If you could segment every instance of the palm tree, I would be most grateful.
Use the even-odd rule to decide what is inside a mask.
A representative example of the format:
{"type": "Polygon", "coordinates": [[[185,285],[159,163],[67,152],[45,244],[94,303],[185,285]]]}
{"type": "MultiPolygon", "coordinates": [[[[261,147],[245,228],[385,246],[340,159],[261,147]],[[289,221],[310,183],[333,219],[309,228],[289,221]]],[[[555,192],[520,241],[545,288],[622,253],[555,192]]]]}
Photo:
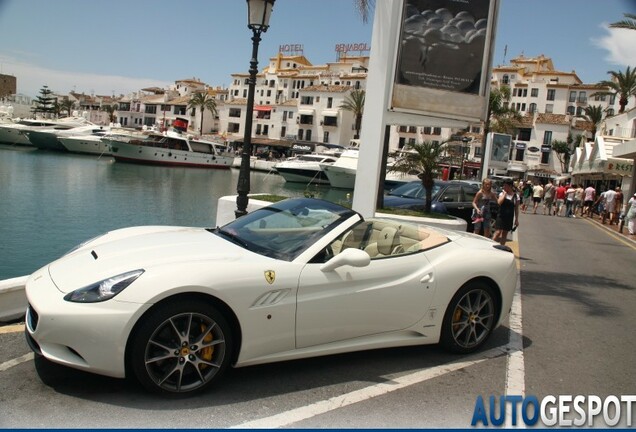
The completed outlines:
{"type": "Polygon", "coordinates": [[[488,132],[509,133],[513,131],[518,123],[522,118],[519,112],[509,106],[511,95],[510,87],[505,86],[491,90],[489,97],[488,114],[487,118],[488,122],[484,137],[488,132]]]}
{"type": "Polygon", "coordinates": [[[565,141],[559,140],[553,140],[551,144],[552,145],[552,149],[556,154],[561,166],[563,173],[567,173],[570,159],[570,157],[574,152],[569,143],[565,141]]]}
{"type": "Polygon", "coordinates": [[[604,109],[599,105],[593,105],[585,108],[584,115],[577,116],[593,124],[591,131],[593,139],[594,138],[597,130],[597,126],[602,122],[604,114],[604,109]]]}
{"type": "Polygon", "coordinates": [[[636,30],[636,15],[632,14],[624,13],[625,19],[614,23],[610,24],[609,28],[620,28],[627,29],[636,30]]]}
{"type": "Polygon", "coordinates": [[[62,111],[66,111],[68,116],[70,117],[75,104],[71,99],[65,98],[60,104],[62,111]]]}
{"type": "Polygon", "coordinates": [[[355,5],[359,12],[363,21],[363,23],[367,23],[371,11],[372,11],[374,4],[374,0],[354,0],[355,5]]]}
{"type": "Polygon", "coordinates": [[[426,193],[425,212],[430,214],[431,210],[432,192],[434,184],[434,180],[437,176],[438,160],[441,155],[443,146],[447,142],[436,142],[426,141],[424,142],[405,145],[403,155],[396,160],[390,171],[406,173],[419,172],[418,176],[421,180],[426,193]]]}
{"type": "Polygon", "coordinates": [[[619,95],[619,114],[624,112],[630,96],[636,96],[636,69],[632,69],[628,66],[624,73],[620,71],[607,71],[613,78],[611,81],[605,80],[598,83],[598,86],[609,87],[610,91],[602,91],[592,94],[592,96],[597,95],[619,95]]]}
{"type": "Polygon", "coordinates": [[[112,104],[114,105],[103,105],[102,110],[107,112],[109,116],[109,120],[112,124],[116,122],[116,117],[115,113],[118,109],[118,105],[116,104],[112,104]]]}
{"type": "Polygon", "coordinates": [[[355,125],[356,133],[354,138],[359,138],[364,108],[365,98],[365,91],[356,89],[352,91],[345,99],[343,104],[339,107],[345,110],[350,111],[354,114],[355,118],[355,125]]]}
{"type": "Polygon", "coordinates": [[[206,92],[196,92],[191,98],[188,105],[188,109],[196,109],[196,106],[200,108],[201,115],[200,128],[200,135],[203,135],[203,115],[206,108],[211,112],[214,118],[217,114],[217,110],[216,101],[213,96],[206,92]]]}

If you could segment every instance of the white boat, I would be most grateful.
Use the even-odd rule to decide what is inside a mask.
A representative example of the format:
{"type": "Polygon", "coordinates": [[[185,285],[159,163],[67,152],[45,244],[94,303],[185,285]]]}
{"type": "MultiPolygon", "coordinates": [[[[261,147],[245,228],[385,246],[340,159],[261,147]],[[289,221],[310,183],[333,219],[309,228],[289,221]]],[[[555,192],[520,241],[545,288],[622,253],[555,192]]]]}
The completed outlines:
{"type": "Polygon", "coordinates": [[[60,140],[60,138],[67,137],[90,134],[108,130],[108,127],[96,125],[90,122],[87,124],[70,128],[60,128],[57,126],[49,128],[41,128],[26,130],[23,132],[28,138],[31,144],[37,148],[43,150],[66,151],[67,150],[60,140]]]}
{"type": "MultiPolygon", "coordinates": [[[[279,160],[271,160],[259,158],[255,156],[250,156],[250,169],[256,171],[260,171],[276,173],[278,172],[274,168],[277,163],[282,162],[279,160]]],[[[242,156],[235,156],[232,167],[236,168],[240,168],[242,160],[242,156]]]]}
{"type": "Polygon", "coordinates": [[[335,163],[338,158],[336,155],[313,154],[305,154],[293,157],[278,163],[274,167],[279,174],[288,182],[294,182],[320,184],[329,184],[329,181],[322,169],[321,166],[329,165],[335,163]]]}
{"type": "Polygon", "coordinates": [[[100,129],[88,134],[65,136],[59,136],[58,139],[67,151],[74,153],[109,155],[112,153],[109,145],[100,139],[109,133],[109,128],[104,129],[100,129]]]}
{"type": "Polygon", "coordinates": [[[25,133],[26,131],[39,130],[47,128],[55,128],[59,130],[73,128],[79,126],[85,125],[89,122],[81,117],[66,117],[68,118],[45,120],[23,119],[7,124],[0,124],[0,142],[11,144],[32,146],[32,144],[25,133]]]}
{"type": "Polygon", "coordinates": [[[173,130],[160,134],[153,133],[144,138],[127,135],[109,135],[102,137],[102,141],[110,146],[112,156],[119,162],[128,162],[144,164],[206,168],[230,168],[234,160],[234,155],[227,152],[224,146],[210,141],[195,139],[189,135],[185,135],[173,130]]]}
{"type": "MultiPolygon", "coordinates": [[[[344,151],[335,163],[322,165],[321,167],[329,181],[330,185],[335,188],[354,189],[359,156],[359,149],[349,149],[344,151]]],[[[419,179],[416,175],[405,174],[391,171],[390,167],[394,160],[389,159],[387,166],[387,171],[385,175],[384,188],[390,189],[400,184],[419,179]]]]}
{"type": "Polygon", "coordinates": [[[335,162],[331,164],[321,164],[321,168],[325,174],[331,186],[337,188],[350,189],[354,188],[356,174],[358,162],[359,150],[355,149],[351,149],[349,150],[345,150],[335,162]]]}

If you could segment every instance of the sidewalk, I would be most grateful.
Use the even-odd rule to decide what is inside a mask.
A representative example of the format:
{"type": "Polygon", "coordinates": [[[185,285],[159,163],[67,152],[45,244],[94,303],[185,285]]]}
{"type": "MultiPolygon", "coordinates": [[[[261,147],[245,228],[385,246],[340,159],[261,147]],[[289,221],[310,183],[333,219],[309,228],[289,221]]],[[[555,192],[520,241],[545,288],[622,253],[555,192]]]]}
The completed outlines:
{"type": "MultiPolygon", "coordinates": [[[[586,217],[582,218],[591,221],[604,228],[615,233],[620,236],[631,241],[636,242],[636,235],[630,235],[628,231],[627,226],[623,226],[622,233],[619,230],[619,224],[610,224],[608,218],[603,225],[600,215],[594,214],[592,218],[586,217]]],[[[579,218],[579,216],[576,217],[579,218]]]]}

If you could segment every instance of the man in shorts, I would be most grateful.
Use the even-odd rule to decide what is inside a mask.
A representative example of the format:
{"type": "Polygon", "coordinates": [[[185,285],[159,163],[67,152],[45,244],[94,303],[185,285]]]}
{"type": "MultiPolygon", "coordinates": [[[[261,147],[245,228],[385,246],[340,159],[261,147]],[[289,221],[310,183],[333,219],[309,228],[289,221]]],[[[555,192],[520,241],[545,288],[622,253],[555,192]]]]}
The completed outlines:
{"type": "Polygon", "coordinates": [[[540,183],[536,181],[536,183],[533,187],[533,214],[537,214],[537,209],[541,203],[544,194],[544,190],[540,183]]]}
{"type": "Polygon", "coordinates": [[[593,210],[593,206],[596,199],[596,190],[590,182],[584,192],[584,207],[582,216],[589,215],[587,216],[592,217],[593,210]]]}
{"type": "Polygon", "coordinates": [[[557,188],[556,187],[555,196],[556,200],[555,213],[558,216],[563,216],[562,211],[562,209],[564,209],[565,200],[566,196],[566,190],[565,186],[561,182],[557,188]]]}
{"type": "Polygon", "coordinates": [[[552,215],[552,209],[554,202],[554,196],[555,188],[551,180],[548,181],[544,188],[544,198],[543,215],[546,215],[546,210],[548,215],[552,215]]]}

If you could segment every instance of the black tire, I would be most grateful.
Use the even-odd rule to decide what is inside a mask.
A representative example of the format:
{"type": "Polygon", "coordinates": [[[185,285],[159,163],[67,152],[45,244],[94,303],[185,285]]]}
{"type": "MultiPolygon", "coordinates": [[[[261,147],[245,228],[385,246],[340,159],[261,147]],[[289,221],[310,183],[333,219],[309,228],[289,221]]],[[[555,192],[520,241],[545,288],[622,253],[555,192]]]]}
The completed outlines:
{"type": "Polygon", "coordinates": [[[454,296],[448,306],[443,319],[440,343],[442,347],[451,352],[461,354],[471,353],[479,349],[491,335],[497,320],[497,299],[491,287],[482,282],[476,281],[464,285],[454,296]]]}
{"type": "Polygon", "coordinates": [[[144,387],[153,392],[168,395],[191,395],[204,390],[222,377],[231,360],[232,346],[232,334],[224,316],[211,306],[199,301],[187,300],[181,300],[164,304],[143,317],[131,340],[129,361],[135,376],[144,387]]]}

